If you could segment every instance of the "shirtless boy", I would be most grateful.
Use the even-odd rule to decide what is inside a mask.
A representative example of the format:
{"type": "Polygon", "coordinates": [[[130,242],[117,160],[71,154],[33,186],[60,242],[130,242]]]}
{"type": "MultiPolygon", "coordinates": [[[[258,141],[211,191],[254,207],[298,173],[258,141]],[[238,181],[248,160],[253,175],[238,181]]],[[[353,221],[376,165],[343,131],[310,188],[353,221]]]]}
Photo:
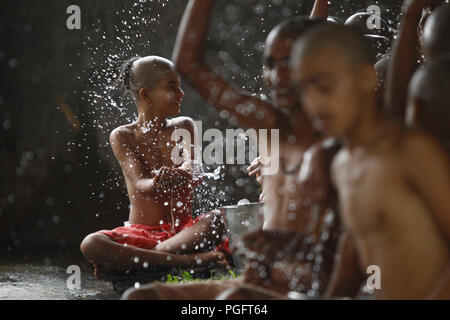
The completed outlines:
{"type": "Polygon", "coordinates": [[[181,152],[180,156],[187,157],[182,165],[175,163],[171,152],[176,147],[187,147],[180,144],[176,145],[172,140],[172,133],[177,129],[186,129],[194,136],[195,126],[192,119],[178,116],[184,94],[180,87],[180,80],[173,64],[169,60],[154,56],[130,59],[123,67],[121,78],[126,89],[135,101],[139,114],[137,121],[131,124],[122,126],[113,131],[110,138],[111,146],[123,172],[131,205],[129,217],[129,225],[110,231],[100,231],[86,237],[81,244],[81,250],[86,259],[94,264],[96,274],[101,277],[112,271],[143,270],[147,268],[196,267],[206,267],[212,264],[225,266],[226,262],[224,254],[217,251],[200,252],[212,248],[222,241],[223,226],[213,213],[193,219],[191,209],[191,195],[194,183],[190,169],[188,155],[194,152],[181,152]]]}
{"type": "Polygon", "coordinates": [[[335,275],[328,291],[329,296],[354,296],[361,285],[368,266],[377,265],[381,271],[381,290],[376,290],[377,297],[384,299],[408,299],[445,298],[448,292],[449,275],[450,203],[450,170],[447,154],[436,141],[426,134],[417,130],[409,130],[390,120],[377,108],[374,90],[377,84],[373,63],[363,37],[356,31],[343,26],[327,26],[310,32],[299,40],[293,54],[295,68],[293,78],[306,111],[316,127],[341,140],[343,147],[334,160],[332,166],[332,178],[338,191],[342,219],[346,229],[341,248],[341,258],[335,269],[335,275]]]}
{"type": "MultiPolygon", "coordinates": [[[[215,74],[204,62],[204,51],[208,27],[214,2],[210,0],[194,0],[189,2],[185,15],[181,24],[173,59],[178,69],[203,97],[218,109],[226,110],[237,119],[240,124],[248,128],[263,129],[280,129],[280,157],[281,169],[276,175],[264,176],[263,191],[265,202],[265,231],[281,230],[302,233],[310,223],[310,215],[311,209],[295,203],[298,199],[297,181],[305,152],[315,143],[320,141],[303,111],[291,87],[288,64],[293,43],[308,27],[320,23],[316,20],[312,21],[306,18],[300,18],[282,23],[273,29],[267,39],[264,57],[264,77],[272,94],[272,104],[264,99],[236,89],[215,74]],[[251,113],[240,113],[241,109],[248,109],[251,113]]],[[[159,299],[211,299],[227,289],[238,285],[239,281],[232,280],[220,283],[194,284],[179,286],[171,286],[153,285],[129,292],[124,296],[131,299],[159,299]]],[[[249,269],[244,280],[260,285],[261,280],[250,277],[254,272],[249,269]]],[[[324,1],[317,1],[314,11],[318,14],[323,12],[324,1]]],[[[328,211],[325,209],[319,212],[319,221],[323,221],[323,215],[328,211]]],[[[286,292],[287,285],[278,285],[278,290],[286,292]]],[[[327,189],[327,182],[322,189],[327,189]]],[[[329,203],[323,207],[330,208],[329,203]]]]}

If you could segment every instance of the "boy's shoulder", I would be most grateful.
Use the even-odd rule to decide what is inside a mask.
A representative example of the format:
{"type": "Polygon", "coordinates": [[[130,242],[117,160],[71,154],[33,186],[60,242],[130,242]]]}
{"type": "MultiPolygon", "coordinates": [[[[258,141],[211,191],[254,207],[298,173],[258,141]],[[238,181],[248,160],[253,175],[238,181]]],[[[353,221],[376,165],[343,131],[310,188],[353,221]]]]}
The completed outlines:
{"type": "Polygon", "coordinates": [[[383,135],[383,136],[376,144],[375,153],[388,154],[393,154],[402,158],[408,158],[422,148],[433,146],[431,145],[437,146],[438,144],[431,135],[419,128],[413,127],[409,127],[402,123],[397,121],[389,121],[387,129],[383,135]]]}
{"type": "Polygon", "coordinates": [[[404,125],[400,125],[394,128],[394,133],[391,135],[393,143],[391,145],[397,154],[398,152],[403,156],[409,157],[413,156],[418,153],[422,154],[431,149],[442,149],[442,146],[440,144],[433,136],[422,129],[415,127],[408,127],[404,125]]]}
{"type": "Polygon", "coordinates": [[[195,123],[193,119],[189,117],[185,116],[181,116],[171,120],[173,127],[175,127],[177,129],[186,129],[190,131],[194,131],[195,129],[195,123]]]}
{"type": "Polygon", "coordinates": [[[428,133],[420,129],[416,128],[409,128],[405,134],[402,143],[402,154],[405,158],[410,159],[414,159],[424,161],[433,161],[433,157],[438,156],[445,156],[446,154],[444,147],[441,143],[428,133]]]}
{"type": "Polygon", "coordinates": [[[401,168],[401,174],[405,174],[408,176],[414,176],[420,173],[425,167],[429,167],[447,160],[448,156],[442,145],[430,134],[422,129],[415,127],[411,127],[401,126],[396,133],[391,135],[391,141],[387,144],[387,148],[382,150],[387,150],[387,157],[380,157],[389,165],[393,164],[401,168]]]}
{"type": "Polygon", "coordinates": [[[123,125],[113,130],[110,135],[110,140],[111,142],[116,141],[120,141],[124,142],[127,141],[129,142],[133,138],[135,126],[134,124],[126,124],[128,125],[123,125]]]}

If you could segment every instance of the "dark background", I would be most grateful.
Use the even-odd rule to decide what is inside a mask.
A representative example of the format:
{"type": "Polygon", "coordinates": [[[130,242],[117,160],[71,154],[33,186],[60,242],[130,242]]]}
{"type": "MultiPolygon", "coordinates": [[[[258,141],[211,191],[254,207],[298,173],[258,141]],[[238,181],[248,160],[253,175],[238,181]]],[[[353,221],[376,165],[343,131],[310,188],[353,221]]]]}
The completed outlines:
{"type": "MultiPolygon", "coordinates": [[[[51,256],[63,253],[78,253],[79,244],[85,235],[98,230],[121,226],[128,216],[128,199],[121,174],[108,143],[109,133],[117,126],[134,121],[136,114],[135,107],[114,88],[114,78],[118,67],[123,60],[134,55],[158,55],[170,58],[178,26],[187,1],[162,1],[90,0],[76,1],[54,0],[32,0],[10,1],[0,0],[0,68],[1,76],[0,99],[0,257],[24,256],[42,252],[51,256]],[[82,14],[82,29],[71,31],[66,28],[67,7],[73,4],[80,6],[82,14]],[[68,106],[81,126],[75,128],[63,113],[63,104],[68,106]]],[[[261,58],[265,37],[274,26],[285,18],[301,14],[309,14],[313,1],[275,0],[217,0],[208,46],[208,61],[223,77],[252,92],[264,93],[264,86],[260,78],[261,58]]],[[[224,181],[210,183],[202,199],[196,199],[196,211],[201,212],[222,204],[234,204],[242,198],[258,201],[257,187],[253,179],[247,178],[243,166],[227,166],[224,181]]],[[[191,87],[185,84],[185,98],[181,113],[203,121],[204,129],[215,127],[223,129],[236,126],[233,120],[206,104],[191,87]]],[[[331,15],[345,19],[357,10],[365,10],[371,4],[380,4],[383,9],[382,15],[394,28],[397,24],[400,1],[356,1],[333,0],[331,15]]]]}

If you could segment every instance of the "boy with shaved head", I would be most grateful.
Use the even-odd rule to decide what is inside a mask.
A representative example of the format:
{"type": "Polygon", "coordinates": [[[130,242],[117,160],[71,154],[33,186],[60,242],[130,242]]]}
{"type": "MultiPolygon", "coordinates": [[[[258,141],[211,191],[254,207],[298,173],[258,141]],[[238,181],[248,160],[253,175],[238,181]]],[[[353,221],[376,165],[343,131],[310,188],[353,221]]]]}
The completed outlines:
{"type": "Polygon", "coordinates": [[[122,67],[120,78],[123,86],[135,101],[139,114],[138,119],[133,123],[119,127],[112,132],[110,139],[111,146],[123,172],[131,205],[128,225],[112,230],[105,230],[92,234],[85,238],[81,245],[81,250],[86,259],[94,264],[96,276],[101,277],[116,271],[152,269],[167,269],[173,267],[206,267],[212,264],[222,266],[226,265],[224,253],[217,251],[211,251],[222,239],[223,227],[214,214],[197,217],[194,221],[191,210],[191,195],[195,183],[190,165],[192,159],[194,146],[187,145],[182,141],[174,142],[171,137],[176,129],[187,129],[193,138],[196,129],[192,119],[178,116],[184,94],[180,86],[180,80],[172,62],[160,57],[150,56],[142,58],[137,57],[129,60],[122,67]],[[180,164],[172,155],[174,149],[179,147],[179,155],[184,161],[180,164]]]}
{"type": "Polygon", "coordinates": [[[338,191],[341,214],[345,230],[340,249],[341,256],[328,292],[330,296],[354,296],[360,288],[368,267],[377,266],[381,272],[381,290],[376,290],[377,297],[383,299],[405,299],[448,298],[449,267],[450,213],[450,169],[447,154],[435,140],[421,131],[406,129],[400,124],[392,121],[377,108],[375,90],[377,83],[369,48],[362,35],[349,27],[341,26],[328,26],[311,31],[297,42],[293,55],[293,78],[306,111],[316,128],[340,139],[343,146],[332,163],[332,179],[338,191]]]}

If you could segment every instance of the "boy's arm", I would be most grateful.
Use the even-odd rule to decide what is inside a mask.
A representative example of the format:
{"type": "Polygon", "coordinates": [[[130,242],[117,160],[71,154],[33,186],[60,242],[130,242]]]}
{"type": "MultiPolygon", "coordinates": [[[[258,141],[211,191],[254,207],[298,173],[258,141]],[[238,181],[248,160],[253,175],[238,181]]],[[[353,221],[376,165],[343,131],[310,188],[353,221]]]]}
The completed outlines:
{"type": "MultiPolygon", "coordinates": [[[[448,247],[450,247],[450,170],[449,159],[447,154],[436,141],[429,137],[421,134],[415,134],[408,145],[408,152],[406,155],[409,164],[409,174],[413,183],[423,195],[431,209],[435,223],[440,229],[448,247]]],[[[450,289],[450,260],[445,271],[430,294],[428,298],[433,299],[449,299],[450,289]]]]}
{"type": "Polygon", "coordinates": [[[174,134],[172,137],[173,140],[183,138],[182,147],[189,152],[183,153],[183,165],[187,162],[196,161],[200,162],[200,159],[198,159],[199,153],[201,152],[200,141],[198,130],[195,123],[193,119],[188,117],[180,117],[176,119],[176,121],[174,134]],[[189,137],[184,137],[184,132],[182,131],[186,130],[189,135],[189,137]],[[175,131],[181,129],[179,133],[175,131]],[[185,141],[186,138],[191,141],[185,141]]]}
{"type": "Polygon", "coordinates": [[[353,297],[357,294],[364,279],[359,266],[358,257],[355,241],[352,235],[347,231],[342,236],[339,244],[338,255],[339,259],[335,263],[334,269],[328,287],[324,296],[327,300],[333,297],[353,297]]]}
{"type": "Polygon", "coordinates": [[[321,18],[325,20],[328,18],[329,14],[329,0],[316,0],[310,16],[312,18],[321,18]]]}
{"type": "Polygon", "coordinates": [[[133,183],[135,187],[139,192],[146,193],[155,191],[156,185],[153,178],[149,174],[136,153],[132,147],[131,134],[128,130],[119,128],[113,131],[110,136],[110,144],[126,178],[133,183]]]}
{"type": "Polygon", "coordinates": [[[184,75],[187,79],[209,103],[219,109],[228,111],[244,126],[250,128],[260,128],[271,129],[276,128],[278,120],[278,112],[268,103],[261,99],[244,92],[238,90],[215,74],[205,63],[204,59],[206,39],[211,17],[214,0],[190,0],[180,25],[172,59],[180,73],[184,75]],[[242,112],[245,108],[251,113],[242,112]]]}
{"type": "Polygon", "coordinates": [[[407,98],[409,82],[419,65],[420,49],[418,29],[422,16],[422,10],[430,6],[434,6],[443,0],[405,0],[403,7],[403,15],[401,24],[399,37],[394,47],[392,54],[392,58],[388,72],[386,96],[387,109],[396,117],[402,120],[405,118],[405,112],[407,104],[407,98]]]}
{"type": "MultiPolygon", "coordinates": [[[[179,117],[177,120],[176,128],[180,128],[187,131],[189,133],[189,137],[186,137],[189,141],[184,141],[185,137],[183,136],[182,148],[188,152],[183,152],[182,161],[181,166],[177,168],[183,170],[191,175],[191,181],[194,187],[195,187],[202,183],[203,179],[200,175],[202,171],[201,156],[201,150],[199,133],[195,123],[192,118],[186,117],[179,117]]],[[[178,134],[173,139],[178,139],[183,135],[178,134]]]]}

